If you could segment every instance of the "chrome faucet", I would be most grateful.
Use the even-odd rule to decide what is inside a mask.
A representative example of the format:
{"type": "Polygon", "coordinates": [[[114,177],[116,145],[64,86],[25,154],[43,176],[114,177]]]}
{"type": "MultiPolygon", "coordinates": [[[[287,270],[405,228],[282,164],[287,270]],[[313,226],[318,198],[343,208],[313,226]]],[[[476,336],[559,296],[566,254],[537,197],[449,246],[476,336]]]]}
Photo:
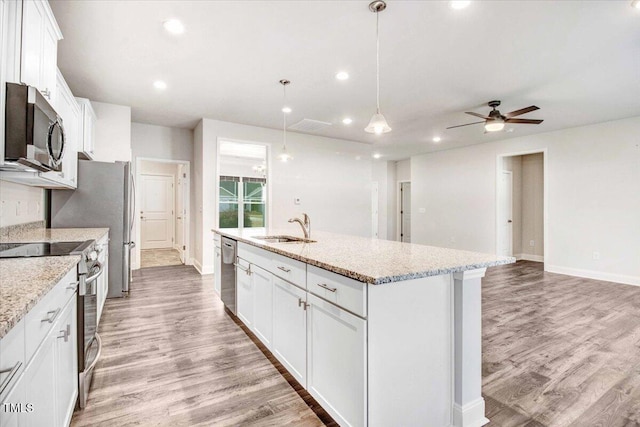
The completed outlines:
{"type": "Polygon", "coordinates": [[[296,222],[299,223],[303,230],[305,240],[310,238],[311,225],[310,224],[310,218],[306,213],[302,213],[303,219],[302,221],[300,218],[292,218],[287,221],[290,223],[296,222]]]}

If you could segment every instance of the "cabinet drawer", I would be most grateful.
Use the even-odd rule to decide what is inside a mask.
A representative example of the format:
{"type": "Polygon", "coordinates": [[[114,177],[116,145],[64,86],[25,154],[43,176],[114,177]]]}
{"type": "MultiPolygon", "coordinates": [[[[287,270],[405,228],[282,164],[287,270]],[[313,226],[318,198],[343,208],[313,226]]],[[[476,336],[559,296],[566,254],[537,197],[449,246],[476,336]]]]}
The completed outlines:
{"type": "Polygon", "coordinates": [[[347,310],[360,316],[366,317],[366,298],[367,284],[309,265],[307,268],[307,287],[310,292],[347,310]]]}
{"type": "Polygon", "coordinates": [[[25,354],[25,320],[23,317],[0,341],[0,402],[16,382],[26,365],[25,354]]]}
{"type": "Polygon", "coordinates": [[[239,242],[238,243],[238,256],[248,261],[252,264],[256,265],[264,269],[268,269],[269,264],[270,266],[270,257],[271,253],[263,249],[257,248],[253,246],[239,242]]]}
{"type": "Polygon", "coordinates": [[[296,260],[273,253],[269,253],[271,261],[268,270],[272,272],[275,275],[303,288],[306,288],[306,264],[296,260]]]}
{"type": "Polygon", "coordinates": [[[219,234],[215,233],[213,234],[214,246],[217,247],[221,247],[221,237],[219,234]]]}
{"type": "Polygon", "coordinates": [[[75,265],[28,313],[25,317],[25,332],[26,350],[25,359],[29,360],[57,319],[68,301],[75,294],[77,287],[77,270],[75,265]]]}

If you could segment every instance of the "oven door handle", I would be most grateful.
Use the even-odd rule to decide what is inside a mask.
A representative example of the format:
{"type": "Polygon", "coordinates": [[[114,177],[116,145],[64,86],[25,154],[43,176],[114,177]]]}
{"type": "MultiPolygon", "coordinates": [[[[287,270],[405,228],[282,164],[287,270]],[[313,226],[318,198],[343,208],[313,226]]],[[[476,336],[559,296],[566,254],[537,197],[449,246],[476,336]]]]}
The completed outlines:
{"type": "Polygon", "coordinates": [[[96,341],[97,341],[98,347],[98,348],[95,359],[92,361],[90,365],[86,368],[84,372],[87,373],[89,372],[94,368],[98,361],[101,355],[102,347],[102,342],[100,336],[96,331],[94,336],[96,341]]]}
{"type": "Polygon", "coordinates": [[[103,272],[104,267],[102,263],[96,262],[96,264],[98,267],[98,272],[90,276],[85,279],[85,284],[88,284],[92,282],[98,278],[103,272]]]}

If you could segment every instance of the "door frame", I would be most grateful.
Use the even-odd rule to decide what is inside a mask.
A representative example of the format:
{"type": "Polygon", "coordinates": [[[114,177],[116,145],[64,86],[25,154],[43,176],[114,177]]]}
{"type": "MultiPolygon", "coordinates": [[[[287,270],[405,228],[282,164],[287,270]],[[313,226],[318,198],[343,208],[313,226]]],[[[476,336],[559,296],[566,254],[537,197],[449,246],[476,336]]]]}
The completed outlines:
{"type": "Polygon", "coordinates": [[[401,213],[402,207],[402,184],[411,183],[411,180],[399,180],[397,182],[396,213],[397,217],[396,226],[396,241],[402,242],[401,233],[402,235],[402,224],[403,218],[401,213]]]}
{"type": "MultiPolygon", "coordinates": [[[[142,161],[147,161],[161,163],[167,163],[176,165],[181,164],[185,167],[184,173],[186,174],[186,187],[184,197],[184,204],[186,212],[184,216],[186,219],[184,223],[185,254],[185,265],[193,265],[194,259],[191,253],[191,238],[190,234],[191,228],[191,162],[184,160],[175,160],[158,158],[144,157],[135,157],[135,183],[141,183],[141,175],[140,170],[142,161]]],[[[134,225],[136,242],[141,243],[141,229],[139,221],[141,202],[141,192],[138,190],[135,195],[135,210],[134,225]]],[[[140,269],[141,244],[137,244],[134,249],[135,257],[132,264],[132,269],[140,269]]],[[[174,184],[174,200],[176,189],[174,184]]]]}
{"type": "MultiPolygon", "coordinates": [[[[175,208],[177,188],[175,180],[174,175],[167,174],[163,173],[140,173],[141,180],[138,182],[142,182],[143,177],[163,177],[171,179],[172,189],[172,195],[171,234],[171,249],[175,249],[175,240],[176,234],[175,230],[176,226],[176,221],[177,213],[175,208]]],[[[142,245],[142,239],[140,239],[140,249],[143,250],[142,245]]],[[[142,184],[138,187],[142,190],[142,184]]],[[[140,192],[142,196],[142,191],[140,191],[140,192]]],[[[139,205],[142,206],[142,203],[139,205]]]]}
{"type": "Polygon", "coordinates": [[[258,145],[266,147],[266,181],[267,201],[266,212],[267,218],[265,226],[268,230],[272,228],[272,175],[271,167],[272,163],[271,154],[271,143],[222,137],[218,136],[216,140],[216,159],[214,199],[215,206],[214,209],[214,228],[218,229],[219,221],[219,198],[220,176],[220,150],[221,142],[227,142],[241,144],[258,145]]]}
{"type": "Polygon", "coordinates": [[[548,168],[548,148],[544,148],[502,153],[498,154],[496,158],[495,171],[495,191],[494,195],[495,203],[495,239],[494,252],[497,254],[499,243],[498,244],[499,234],[499,217],[498,213],[500,209],[500,204],[498,196],[499,188],[499,177],[503,169],[503,162],[504,158],[511,157],[542,153],[543,155],[543,235],[544,239],[543,252],[543,270],[547,271],[546,267],[551,254],[549,248],[551,246],[549,240],[549,234],[548,219],[549,221],[548,208],[549,205],[548,200],[549,189],[548,168]]]}

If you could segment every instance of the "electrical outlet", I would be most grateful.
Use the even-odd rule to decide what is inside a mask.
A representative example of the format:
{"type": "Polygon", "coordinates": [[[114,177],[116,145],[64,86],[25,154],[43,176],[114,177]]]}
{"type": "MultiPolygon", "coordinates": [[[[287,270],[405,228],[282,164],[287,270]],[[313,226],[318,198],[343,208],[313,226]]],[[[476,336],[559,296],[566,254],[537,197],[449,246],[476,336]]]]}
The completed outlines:
{"type": "Polygon", "coordinates": [[[600,255],[599,252],[595,251],[593,253],[593,260],[598,260],[600,259],[600,255]]]}
{"type": "Polygon", "coordinates": [[[530,240],[529,244],[532,248],[533,247],[535,246],[535,242],[534,240],[530,240]]]}
{"type": "Polygon", "coordinates": [[[296,205],[300,205],[301,203],[301,199],[298,197],[294,197],[294,204],[296,205]]]}

